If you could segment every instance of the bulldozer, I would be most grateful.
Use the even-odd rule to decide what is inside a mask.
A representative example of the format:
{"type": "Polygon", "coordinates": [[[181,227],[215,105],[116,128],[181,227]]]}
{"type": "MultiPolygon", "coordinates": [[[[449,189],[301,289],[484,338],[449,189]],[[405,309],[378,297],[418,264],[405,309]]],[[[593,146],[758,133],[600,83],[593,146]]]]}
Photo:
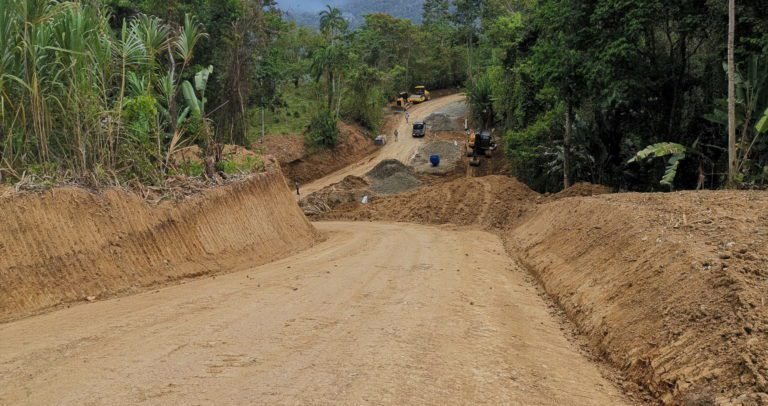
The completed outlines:
{"type": "Polygon", "coordinates": [[[431,98],[430,93],[425,86],[420,85],[415,87],[415,92],[408,97],[408,101],[412,102],[414,104],[422,103],[430,100],[431,98]]]}
{"type": "Polygon", "coordinates": [[[481,131],[471,131],[468,135],[466,146],[466,153],[468,157],[471,157],[470,164],[472,166],[480,166],[480,156],[483,155],[488,158],[492,157],[494,151],[497,147],[493,134],[493,130],[483,130],[481,131]]]}

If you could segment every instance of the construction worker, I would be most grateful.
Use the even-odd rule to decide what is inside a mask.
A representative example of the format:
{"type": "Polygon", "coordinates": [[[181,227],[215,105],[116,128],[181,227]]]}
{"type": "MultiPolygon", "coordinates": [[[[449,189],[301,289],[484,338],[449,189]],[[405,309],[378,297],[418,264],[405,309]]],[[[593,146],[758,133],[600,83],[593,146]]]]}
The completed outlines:
{"type": "Polygon", "coordinates": [[[409,121],[410,114],[407,111],[405,114],[405,120],[407,124],[409,121]]]}
{"type": "Polygon", "coordinates": [[[399,133],[397,129],[395,129],[394,134],[395,139],[396,143],[398,141],[398,137],[399,133]]]}

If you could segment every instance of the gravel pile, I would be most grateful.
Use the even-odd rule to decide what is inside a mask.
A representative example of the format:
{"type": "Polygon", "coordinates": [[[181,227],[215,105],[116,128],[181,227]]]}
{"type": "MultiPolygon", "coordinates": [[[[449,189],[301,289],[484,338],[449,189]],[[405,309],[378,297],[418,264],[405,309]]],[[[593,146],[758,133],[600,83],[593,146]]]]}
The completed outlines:
{"type": "Polygon", "coordinates": [[[430,130],[435,131],[459,131],[463,130],[462,125],[458,122],[461,120],[456,117],[453,117],[443,113],[437,112],[428,116],[425,120],[430,130]]]}
{"type": "Polygon", "coordinates": [[[386,178],[391,176],[396,173],[410,172],[410,169],[404,164],[398,160],[394,159],[388,159],[384,160],[378,164],[370,171],[365,176],[371,179],[378,180],[386,178]]]}
{"type": "Polygon", "coordinates": [[[372,183],[371,189],[378,194],[385,195],[393,195],[409,191],[418,188],[422,183],[414,176],[408,173],[396,173],[388,177],[374,182],[372,183]]]}
{"type": "Polygon", "coordinates": [[[463,131],[463,118],[468,115],[468,107],[466,103],[462,102],[456,102],[443,107],[442,109],[428,116],[425,120],[429,127],[433,131],[463,131]]]}
{"type": "Polygon", "coordinates": [[[444,106],[439,112],[449,116],[455,117],[464,117],[468,115],[468,105],[464,102],[456,102],[451,104],[444,106]]]}
{"type": "Polygon", "coordinates": [[[370,181],[372,190],[378,194],[387,195],[402,193],[419,187],[421,183],[411,169],[398,160],[390,159],[381,162],[366,175],[370,181]]]}

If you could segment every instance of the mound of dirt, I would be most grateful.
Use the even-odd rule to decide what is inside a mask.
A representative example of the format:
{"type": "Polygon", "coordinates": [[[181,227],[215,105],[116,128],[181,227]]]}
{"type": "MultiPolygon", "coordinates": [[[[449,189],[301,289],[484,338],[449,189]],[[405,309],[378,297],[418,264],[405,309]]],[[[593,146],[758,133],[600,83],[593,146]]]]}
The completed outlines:
{"type": "Polygon", "coordinates": [[[415,189],[421,185],[421,181],[416,177],[411,169],[398,160],[393,159],[389,159],[381,162],[365,175],[371,182],[371,190],[378,194],[389,195],[406,192],[415,189]]]}
{"type": "Polygon", "coordinates": [[[409,173],[405,172],[399,172],[385,178],[372,182],[371,189],[378,194],[385,195],[392,195],[407,192],[417,188],[421,185],[421,181],[409,173]]]}
{"type": "Polygon", "coordinates": [[[296,205],[281,173],[273,170],[224,187],[209,189],[179,204],[166,202],[158,206],[150,206],[140,197],[115,188],[97,195],[80,188],[57,188],[41,194],[12,195],[0,198],[0,210],[3,214],[3,227],[0,231],[0,322],[29,315],[68,302],[100,299],[122,293],[222,271],[232,271],[268,262],[309,247],[319,236],[296,205]]]}
{"type": "Polygon", "coordinates": [[[409,173],[412,171],[407,166],[398,160],[394,159],[387,159],[382,161],[378,164],[364,176],[374,180],[379,180],[387,178],[397,173],[409,173]]]}
{"type": "Polygon", "coordinates": [[[521,253],[521,259],[539,278],[548,292],[587,336],[592,346],[636,384],[649,390],[666,404],[765,404],[768,387],[768,314],[765,297],[768,287],[768,194],[757,192],[688,192],[673,194],[621,194],[559,200],[542,205],[519,227],[508,234],[510,251],[521,253]]]}
{"type": "Polygon", "coordinates": [[[515,179],[503,176],[490,176],[482,178],[463,178],[443,183],[400,195],[384,197],[373,200],[370,204],[358,206],[345,211],[341,210],[325,214],[322,219],[394,221],[434,224],[477,225],[493,229],[503,229],[515,224],[534,206],[534,202],[539,195],[515,179]]]}
{"type": "Polygon", "coordinates": [[[458,164],[462,158],[462,146],[458,142],[448,141],[435,141],[424,144],[420,147],[410,163],[417,173],[424,173],[438,175],[443,175],[448,174],[456,170],[458,164]],[[432,154],[440,155],[441,160],[440,165],[436,167],[432,166],[429,160],[432,154]]]}
{"type": "Polygon", "coordinates": [[[613,193],[613,190],[609,187],[604,185],[594,184],[586,182],[581,182],[575,184],[568,188],[552,196],[553,199],[580,196],[593,196],[613,193]]]}
{"type": "Polygon", "coordinates": [[[360,202],[364,196],[371,196],[370,185],[365,179],[354,176],[347,176],[340,182],[329,186],[302,199],[300,205],[305,214],[309,216],[316,216],[333,210],[340,206],[360,202]]]}
{"type": "MultiPolygon", "coordinates": [[[[337,170],[359,161],[367,156],[379,150],[374,144],[373,138],[365,136],[365,131],[360,126],[347,124],[340,121],[337,123],[340,133],[339,142],[337,146],[331,150],[326,149],[311,153],[302,148],[300,155],[295,149],[295,141],[291,141],[291,151],[282,155],[293,160],[281,161],[283,172],[289,181],[298,181],[304,184],[323,177],[337,170]]],[[[279,148],[279,144],[266,149],[266,152],[279,148]]],[[[276,139],[285,137],[272,137],[276,139]]]]}
{"type": "Polygon", "coordinates": [[[431,114],[424,120],[428,127],[432,131],[459,131],[463,130],[463,120],[441,112],[436,112],[431,114]]]}

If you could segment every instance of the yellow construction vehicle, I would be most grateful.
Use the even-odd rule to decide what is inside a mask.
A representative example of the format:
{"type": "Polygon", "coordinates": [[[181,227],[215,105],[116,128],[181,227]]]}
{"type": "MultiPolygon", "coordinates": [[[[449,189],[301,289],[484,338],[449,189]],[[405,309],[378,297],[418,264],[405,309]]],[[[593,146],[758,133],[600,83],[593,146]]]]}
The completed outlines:
{"type": "Polygon", "coordinates": [[[430,93],[425,86],[420,85],[415,87],[415,93],[409,96],[408,100],[413,103],[416,104],[428,101],[431,99],[430,93]]]}
{"type": "Polygon", "coordinates": [[[488,131],[484,130],[482,131],[472,131],[468,134],[466,146],[466,155],[473,158],[470,161],[470,166],[480,166],[480,155],[483,155],[488,158],[492,157],[494,151],[497,147],[493,134],[493,130],[488,131]]]}
{"type": "Polygon", "coordinates": [[[396,107],[402,110],[402,111],[406,111],[408,108],[412,106],[413,102],[411,101],[409,96],[407,92],[401,92],[398,96],[395,103],[396,107]]]}

